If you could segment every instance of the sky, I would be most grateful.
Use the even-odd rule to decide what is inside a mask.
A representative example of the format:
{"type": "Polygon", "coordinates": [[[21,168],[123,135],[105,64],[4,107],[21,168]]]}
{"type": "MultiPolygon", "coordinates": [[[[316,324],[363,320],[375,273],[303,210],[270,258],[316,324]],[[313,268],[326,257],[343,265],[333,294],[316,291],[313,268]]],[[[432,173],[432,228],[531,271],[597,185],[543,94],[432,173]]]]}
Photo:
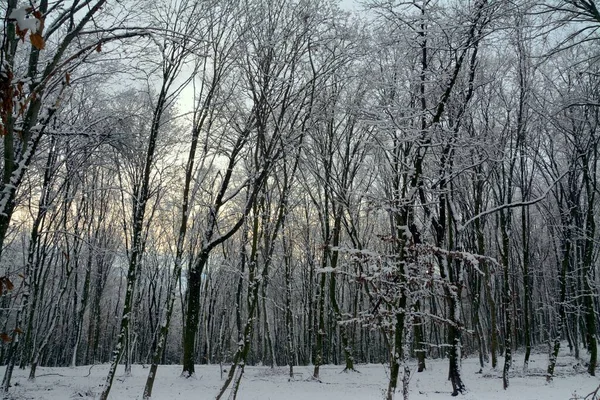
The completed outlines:
{"type": "Polygon", "coordinates": [[[340,6],[345,9],[350,10],[354,10],[360,7],[357,0],[340,0],[340,6]]]}

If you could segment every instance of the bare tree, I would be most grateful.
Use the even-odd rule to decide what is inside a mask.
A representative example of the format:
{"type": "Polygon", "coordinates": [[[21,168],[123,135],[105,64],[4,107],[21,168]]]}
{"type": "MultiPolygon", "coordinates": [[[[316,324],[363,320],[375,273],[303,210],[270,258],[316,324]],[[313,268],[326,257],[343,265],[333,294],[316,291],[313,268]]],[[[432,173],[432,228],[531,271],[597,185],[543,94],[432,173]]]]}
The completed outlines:
{"type": "Polygon", "coordinates": [[[152,116],[148,134],[142,172],[140,179],[135,186],[132,200],[133,204],[130,252],[128,258],[127,284],[118,339],[101,397],[104,400],[108,398],[119,361],[124,353],[126,344],[129,343],[130,327],[130,322],[133,315],[133,302],[138,272],[144,251],[145,241],[143,233],[146,221],[146,206],[152,195],[150,184],[154,166],[158,138],[164,124],[163,117],[166,110],[181,90],[184,85],[177,85],[176,81],[187,59],[195,48],[192,42],[195,25],[191,17],[197,9],[196,3],[183,2],[165,10],[165,29],[183,33],[179,38],[165,37],[161,47],[161,56],[158,69],[161,79],[160,87],[153,105],[152,116]]]}

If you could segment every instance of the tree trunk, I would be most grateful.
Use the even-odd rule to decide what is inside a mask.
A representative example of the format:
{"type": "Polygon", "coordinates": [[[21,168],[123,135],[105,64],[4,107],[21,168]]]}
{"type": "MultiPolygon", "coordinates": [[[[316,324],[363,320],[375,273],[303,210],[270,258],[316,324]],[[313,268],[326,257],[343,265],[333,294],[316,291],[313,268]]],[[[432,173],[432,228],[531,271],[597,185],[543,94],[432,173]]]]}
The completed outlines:
{"type": "Polygon", "coordinates": [[[425,356],[423,325],[424,322],[420,316],[421,308],[421,299],[416,299],[414,306],[414,311],[415,315],[413,319],[413,325],[415,341],[415,350],[417,361],[417,372],[422,372],[426,369],[425,356]]]}
{"type": "Polygon", "coordinates": [[[286,352],[289,369],[289,379],[293,381],[294,377],[295,352],[294,339],[294,326],[292,304],[292,285],[293,281],[292,260],[292,247],[288,244],[287,235],[285,231],[285,226],[282,226],[283,233],[283,243],[285,274],[285,313],[286,335],[286,352]]]}
{"type": "Polygon", "coordinates": [[[188,279],[186,319],[184,329],[183,356],[183,370],[182,375],[189,378],[195,374],[195,356],[196,336],[198,328],[199,319],[201,282],[202,272],[208,260],[209,255],[208,251],[203,251],[191,267],[188,273],[188,279]]]}
{"type": "Polygon", "coordinates": [[[561,332],[562,333],[566,319],[565,305],[566,299],[566,279],[570,261],[571,251],[570,226],[566,225],[567,231],[567,236],[563,240],[562,258],[559,275],[559,283],[560,297],[557,306],[557,319],[556,330],[554,333],[554,340],[551,340],[551,352],[548,365],[546,379],[549,383],[553,378],[554,372],[560,347],[561,332]]]}
{"type": "Polygon", "coordinates": [[[145,224],[146,205],[150,196],[150,180],[154,163],[155,153],[163,113],[167,104],[168,91],[176,73],[171,68],[176,68],[176,64],[168,64],[168,72],[164,71],[164,78],[153,114],[152,122],[148,142],[139,189],[135,193],[133,208],[132,246],[128,265],[126,291],[117,344],[113,352],[111,363],[103,391],[100,396],[100,400],[107,400],[109,395],[117,368],[129,339],[130,331],[130,321],[133,316],[133,304],[136,282],[144,251],[144,237],[143,232],[145,224]]]}
{"type": "Polygon", "coordinates": [[[595,221],[595,196],[597,188],[596,174],[597,172],[596,148],[593,155],[584,155],[583,160],[583,182],[586,188],[587,202],[587,208],[585,218],[585,232],[583,262],[582,275],[583,273],[583,301],[586,329],[585,334],[590,358],[588,366],[588,372],[591,376],[595,376],[597,361],[596,312],[594,303],[596,296],[596,286],[594,278],[594,255],[596,226],[595,221]]]}
{"type": "Polygon", "coordinates": [[[317,324],[316,340],[314,352],[314,358],[313,379],[320,380],[320,367],[323,363],[323,346],[325,331],[325,293],[326,274],[320,274],[319,284],[316,303],[317,305],[317,324]]]}
{"type": "Polygon", "coordinates": [[[508,232],[509,226],[509,222],[505,212],[500,212],[500,223],[502,246],[503,285],[503,301],[505,325],[504,344],[505,360],[503,370],[503,388],[507,389],[509,385],[509,378],[508,374],[512,363],[512,324],[511,301],[512,296],[510,288],[510,275],[509,271],[510,265],[509,255],[510,243],[510,237],[508,232]]]}
{"type": "Polygon", "coordinates": [[[343,210],[341,205],[335,207],[337,216],[335,217],[332,235],[332,245],[334,249],[326,248],[324,256],[330,259],[330,266],[334,272],[329,274],[329,299],[340,334],[342,348],[345,360],[345,365],[344,372],[354,371],[354,364],[353,345],[346,325],[342,323],[342,314],[337,300],[336,287],[336,276],[338,265],[339,254],[337,248],[340,244],[342,227],[341,224],[343,210]]]}

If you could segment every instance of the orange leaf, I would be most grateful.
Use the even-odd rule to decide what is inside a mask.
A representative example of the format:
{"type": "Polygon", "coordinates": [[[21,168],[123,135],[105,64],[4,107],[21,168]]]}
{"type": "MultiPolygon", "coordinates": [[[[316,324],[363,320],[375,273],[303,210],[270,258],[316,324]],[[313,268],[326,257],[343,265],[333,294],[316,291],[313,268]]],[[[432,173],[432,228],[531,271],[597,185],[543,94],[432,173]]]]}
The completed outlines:
{"type": "Polygon", "coordinates": [[[39,50],[41,50],[45,48],[45,42],[42,36],[38,33],[32,33],[30,36],[30,40],[32,45],[39,50]]]}
{"type": "Polygon", "coordinates": [[[5,333],[0,333],[0,340],[1,340],[6,343],[8,343],[12,341],[12,338],[8,335],[5,333]]]}

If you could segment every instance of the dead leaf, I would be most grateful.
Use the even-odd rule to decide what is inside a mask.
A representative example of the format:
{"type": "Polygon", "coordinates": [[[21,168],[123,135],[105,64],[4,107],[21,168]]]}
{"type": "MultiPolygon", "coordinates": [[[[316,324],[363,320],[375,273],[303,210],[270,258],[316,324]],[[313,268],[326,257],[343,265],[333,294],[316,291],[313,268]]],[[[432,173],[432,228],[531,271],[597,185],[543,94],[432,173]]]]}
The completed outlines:
{"type": "Polygon", "coordinates": [[[1,340],[6,343],[8,343],[12,342],[12,338],[8,335],[5,333],[0,333],[0,340],[1,340]]]}
{"type": "Polygon", "coordinates": [[[95,52],[101,52],[102,50],[101,43],[98,43],[96,46],[95,50],[97,51],[95,52]]]}
{"type": "Polygon", "coordinates": [[[23,42],[25,41],[25,37],[28,30],[27,29],[21,30],[17,23],[16,26],[16,34],[23,42]]]}
{"type": "Polygon", "coordinates": [[[23,331],[18,327],[17,326],[14,330],[14,332],[19,334],[23,334],[23,331]]]}
{"type": "Polygon", "coordinates": [[[45,48],[45,42],[42,36],[38,33],[32,33],[30,36],[30,40],[32,45],[39,50],[41,50],[45,48]]]}
{"type": "Polygon", "coordinates": [[[42,14],[39,10],[37,10],[32,13],[32,14],[39,22],[37,30],[37,33],[42,34],[44,28],[45,20],[45,19],[42,14]]]}

